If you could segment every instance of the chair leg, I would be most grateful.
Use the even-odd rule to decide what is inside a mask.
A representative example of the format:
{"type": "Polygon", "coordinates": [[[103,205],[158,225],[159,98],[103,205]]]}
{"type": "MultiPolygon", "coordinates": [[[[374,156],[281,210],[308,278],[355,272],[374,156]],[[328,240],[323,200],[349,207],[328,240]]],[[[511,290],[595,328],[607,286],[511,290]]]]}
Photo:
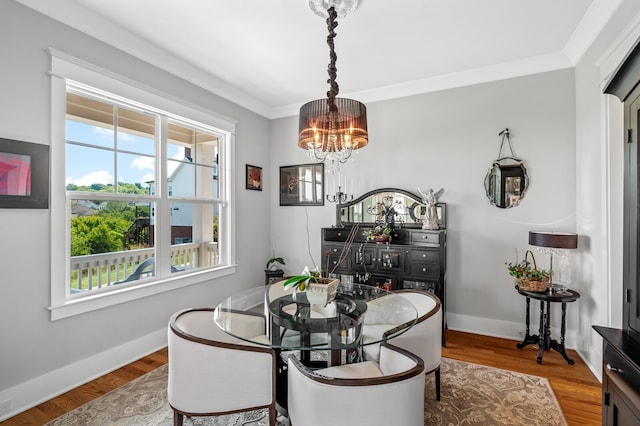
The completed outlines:
{"type": "Polygon", "coordinates": [[[270,406],[268,410],[269,416],[269,424],[270,426],[274,426],[276,425],[276,421],[277,413],[275,408],[272,404],[272,406],[270,406]]]}
{"type": "Polygon", "coordinates": [[[440,378],[440,367],[438,367],[435,371],[435,375],[436,395],[436,400],[439,401],[440,401],[441,396],[440,387],[441,382],[440,378]]]}
{"type": "Polygon", "coordinates": [[[178,412],[174,410],[173,422],[174,426],[183,426],[183,422],[184,418],[183,414],[179,413],[178,412]]]}

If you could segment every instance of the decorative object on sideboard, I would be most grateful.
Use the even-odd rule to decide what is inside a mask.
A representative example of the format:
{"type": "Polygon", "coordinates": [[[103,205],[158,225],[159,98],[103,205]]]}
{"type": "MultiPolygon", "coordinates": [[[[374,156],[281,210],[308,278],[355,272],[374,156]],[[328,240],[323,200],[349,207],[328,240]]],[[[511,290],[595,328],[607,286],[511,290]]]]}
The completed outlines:
{"type": "MultiPolygon", "coordinates": [[[[357,223],[371,227],[384,222],[383,215],[379,215],[380,211],[376,207],[388,196],[396,208],[388,213],[393,213],[394,224],[399,223],[404,228],[422,228],[423,218],[426,213],[427,207],[421,200],[419,195],[408,191],[396,188],[380,188],[368,192],[350,201],[336,206],[336,227],[344,227],[357,223]]],[[[446,203],[437,202],[436,209],[439,229],[446,229],[446,203]]]]}
{"type": "Polygon", "coordinates": [[[515,279],[518,286],[521,290],[536,292],[545,292],[549,287],[551,275],[550,271],[539,269],[537,268],[537,264],[533,253],[529,250],[526,251],[524,259],[518,263],[517,259],[518,255],[516,249],[516,263],[507,263],[507,269],[510,275],[515,279]],[[528,256],[531,255],[531,262],[529,261],[528,256]]]}
{"type": "Polygon", "coordinates": [[[426,205],[426,209],[425,213],[423,217],[423,222],[422,229],[431,230],[435,230],[439,229],[439,225],[437,207],[437,202],[444,192],[443,188],[434,193],[433,189],[429,188],[426,192],[418,188],[418,191],[422,198],[422,202],[426,205]]]}
{"type": "Polygon", "coordinates": [[[299,121],[299,133],[298,146],[307,150],[309,157],[319,162],[325,163],[329,172],[334,173],[351,157],[353,151],[368,145],[368,138],[366,106],[357,100],[342,98],[338,98],[339,88],[337,81],[336,54],[334,48],[335,29],[337,26],[336,17],[342,18],[357,8],[358,0],[309,0],[309,6],[318,15],[326,18],[328,30],[327,43],[330,49],[330,61],[328,69],[330,87],[326,98],[314,100],[305,104],[300,108],[299,121]]]}
{"type": "Polygon", "coordinates": [[[378,243],[383,243],[392,241],[393,229],[390,224],[385,224],[383,225],[377,225],[372,229],[363,231],[363,235],[368,239],[366,240],[372,240],[378,243]]]}
{"type": "Polygon", "coordinates": [[[523,198],[528,187],[529,179],[523,161],[515,157],[510,139],[510,130],[506,128],[498,134],[502,139],[497,159],[493,163],[485,177],[484,183],[486,194],[492,204],[500,208],[509,208],[517,206],[523,198]],[[511,155],[507,156],[502,155],[505,139],[511,155]]]}
{"type": "Polygon", "coordinates": [[[576,233],[538,231],[529,231],[529,244],[535,247],[536,251],[549,255],[549,269],[552,275],[552,288],[556,290],[561,294],[565,293],[572,280],[571,275],[571,268],[569,260],[569,249],[577,249],[578,238],[576,233]],[[559,256],[560,262],[560,266],[554,272],[553,263],[553,255],[559,256]]]}

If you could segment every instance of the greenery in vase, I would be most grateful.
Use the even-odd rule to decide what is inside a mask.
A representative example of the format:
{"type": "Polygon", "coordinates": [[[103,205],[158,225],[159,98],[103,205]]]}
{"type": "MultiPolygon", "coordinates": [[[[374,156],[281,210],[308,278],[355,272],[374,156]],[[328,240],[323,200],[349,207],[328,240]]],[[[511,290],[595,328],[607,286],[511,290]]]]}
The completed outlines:
{"type": "Polygon", "coordinates": [[[370,230],[363,231],[363,235],[367,237],[367,239],[371,240],[375,240],[379,236],[388,236],[388,240],[391,241],[392,237],[393,228],[388,224],[383,225],[378,225],[370,230]]]}

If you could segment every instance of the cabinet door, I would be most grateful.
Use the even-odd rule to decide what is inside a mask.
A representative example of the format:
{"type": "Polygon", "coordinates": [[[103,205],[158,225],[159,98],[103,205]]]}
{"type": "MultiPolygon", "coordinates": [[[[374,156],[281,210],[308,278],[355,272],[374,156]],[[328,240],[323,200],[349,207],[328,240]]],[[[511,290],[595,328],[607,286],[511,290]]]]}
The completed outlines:
{"type": "Polygon", "coordinates": [[[640,103],[640,89],[636,89],[625,103],[625,123],[628,130],[630,139],[625,144],[624,197],[624,292],[624,310],[623,314],[624,328],[628,328],[640,333],[640,277],[638,273],[638,265],[640,261],[639,238],[638,183],[638,166],[640,166],[638,145],[640,129],[639,125],[640,103]]]}
{"type": "Polygon", "coordinates": [[[619,426],[640,425],[640,412],[638,411],[638,407],[634,407],[621,391],[609,381],[608,391],[609,395],[609,405],[605,407],[603,415],[603,424],[610,426],[619,426]]]}

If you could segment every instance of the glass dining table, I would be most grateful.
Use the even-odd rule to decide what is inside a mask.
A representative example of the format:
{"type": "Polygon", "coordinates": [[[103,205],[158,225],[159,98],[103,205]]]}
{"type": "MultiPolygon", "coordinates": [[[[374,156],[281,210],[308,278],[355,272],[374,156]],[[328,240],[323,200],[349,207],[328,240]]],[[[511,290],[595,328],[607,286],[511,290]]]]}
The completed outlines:
{"type": "Polygon", "coordinates": [[[286,409],[286,358],[292,352],[308,367],[317,368],[361,361],[363,346],[375,344],[392,339],[408,330],[416,323],[418,314],[413,304],[398,294],[373,286],[353,284],[348,287],[339,284],[335,299],[323,306],[309,303],[304,292],[284,289],[282,280],[268,285],[246,289],[233,294],[221,302],[214,311],[214,321],[219,327],[232,336],[254,344],[271,347],[276,351],[277,366],[277,404],[286,409]],[[263,317],[265,326],[260,332],[248,325],[256,322],[248,320],[263,317]]]}

